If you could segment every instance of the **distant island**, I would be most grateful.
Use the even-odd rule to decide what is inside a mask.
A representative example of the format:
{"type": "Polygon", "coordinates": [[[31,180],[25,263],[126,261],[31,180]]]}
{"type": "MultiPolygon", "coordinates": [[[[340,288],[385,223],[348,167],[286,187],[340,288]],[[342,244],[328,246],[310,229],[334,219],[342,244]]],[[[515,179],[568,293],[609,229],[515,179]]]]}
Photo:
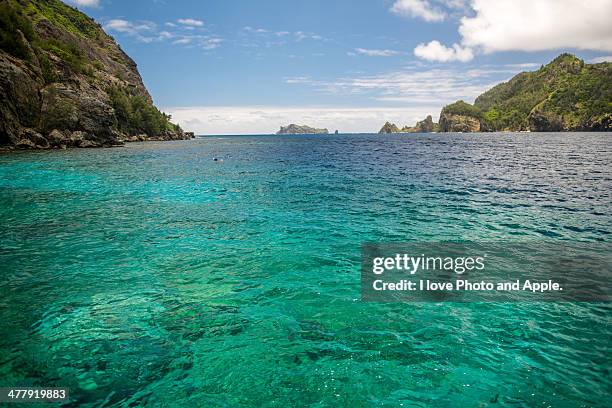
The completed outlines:
{"type": "Polygon", "coordinates": [[[23,0],[19,2],[0,1],[0,136],[0,146],[11,148],[34,149],[77,147],[96,147],[120,145],[127,141],[188,139],[193,137],[192,133],[185,132],[177,125],[170,122],[170,117],[157,109],[144,85],[135,63],[101,27],[98,23],[80,11],[57,0],[23,0]]]}
{"type": "Polygon", "coordinates": [[[291,124],[287,126],[281,126],[280,130],[276,133],[277,135],[294,134],[328,134],[329,132],[327,128],[320,129],[302,125],[291,124]]]}
{"type": "Polygon", "coordinates": [[[572,55],[564,53],[545,66],[536,71],[520,73],[507,82],[499,84],[476,98],[473,105],[460,100],[443,108],[440,115],[438,124],[431,122],[431,116],[412,127],[398,128],[395,124],[387,122],[378,133],[420,132],[418,133],[442,132],[546,131],[550,132],[567,131],[612,131],[612,63],[607,62],[588,64],[572,55]]]}

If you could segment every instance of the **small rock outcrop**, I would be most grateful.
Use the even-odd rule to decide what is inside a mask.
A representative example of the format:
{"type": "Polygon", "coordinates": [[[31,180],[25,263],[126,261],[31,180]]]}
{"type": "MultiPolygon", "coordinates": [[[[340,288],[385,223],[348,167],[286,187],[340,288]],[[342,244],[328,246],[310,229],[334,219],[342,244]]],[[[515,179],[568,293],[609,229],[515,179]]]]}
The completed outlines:
{"type": "Polygon", "coordinates": [[[277,135],[292,134],[327,134],[329,133],[328,129],[324,128],[315,128],[303,125],[291,124],[287,126],[281,126],[280,130],[276,133],[277,135]]]}
{"type": "Polygon", "coordinates": [[[433,122],[432,116],[428,115],[424,120],[417,122],[417,124],[410,130],[411,132],[422,133],[429,133],[437,131],[437,124],[433,122]]]}
{"type": "Polygon", "coordinates": [[[424,120],[417,122],[414,127],[405,126],[400,129],[394,124],[389,122],[386,122],[379,132],[380,134],[389,133],[429,133],[438,131],[438,124],[433,122],[431,115],[428,115],[424,120]]]}
{"type": "Polygon", "coordinates": [[[386,122],[383,126],[378,133],[381,134],[399,133],[401,131],[400,130],[395,124],[388,122],[386,122]]]}
{"type": "Polygon", "coordinates": [[[112,146],[135,140],[170,140],[191,138],[180,127],[171,123],[169,117],[156,108],[140,77],[136,64],[94,20],[59,0],[0,0],[0,146],[7,148],[34,149],[112,146]]]}

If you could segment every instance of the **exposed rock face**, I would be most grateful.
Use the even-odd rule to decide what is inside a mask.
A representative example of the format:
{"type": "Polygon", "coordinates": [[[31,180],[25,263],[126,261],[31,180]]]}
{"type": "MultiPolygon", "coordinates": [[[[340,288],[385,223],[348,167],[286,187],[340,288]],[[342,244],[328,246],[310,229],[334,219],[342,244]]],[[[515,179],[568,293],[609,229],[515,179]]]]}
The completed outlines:
{"type": "Polygon", "coordinates": [[[408,133],[429,133],[438,131],[438,124],[433,122],[432,116],[428,115],[424,120],[417,122],[414,127],[408,127],[406,126],[400,131],[408,133]]]}
{"type": "Polygon", "coordinates": [[[400,130],[396,125],[389,122],[386,122],[379,132],[380,133],[429,133],[438,131],[438,124],[434,123],[430,114],[424,120],[417,122],[414,127],[405,126],[400,130]]]}
{"type": "Polygon", "coordinates": [[[276,133],[277,135],[290,134],[328,134],[329,132],[327,128],[320,129],[302,125],[291,124],[287,126],[281,126],[280,130],[276,133]]]}
{"type": "Polygon", "coordinates": [[[113,146],[132,139],[135,134],[146,134],[140,140],[165,140],[184,139],[192,136],[185,133],[155,108],[138,72],[136,65],[102,29],[96,22],[82,13],[58,0],[0,0],[0,39],[0,146],[41,149],[48,148],[113,146]],[[121,108],[129,112],[132,116],[120,115],[121,108]],[[116,96],[125,96],[125,101],[116,96]]]}
{"type": "Polygon", "coordinates": [[[565,130],[562,118],[558,116],[551,112],[536,111],[532,111],[528,116],[529,128],[531,131],[542,132],[549,131],[556,132],[565,130]]]}
{"type": "Polygon", "coordinates": [[[417,122],[416,126],[413,128],[416,132],[421,133],[430,133],[436,131],[435,126],[436,128],[436,124],[434,123],[431,115],[428,115],[423,121],[417,122]]]}
{"type": "Polygon", "coordinates": [[[378,133],[380,134],[399,133],[400,131],[398,127],[396,125],[389,122],[386,122],[383,126],[378,133]]]}
{"type": "Polygon", "coordinates": [[[471,116],[446,113],[443,112],[440,117],[439,122],[439,127],[441,132],[478,132],[481,130],[480,123],[479,119],[471,116]]]}

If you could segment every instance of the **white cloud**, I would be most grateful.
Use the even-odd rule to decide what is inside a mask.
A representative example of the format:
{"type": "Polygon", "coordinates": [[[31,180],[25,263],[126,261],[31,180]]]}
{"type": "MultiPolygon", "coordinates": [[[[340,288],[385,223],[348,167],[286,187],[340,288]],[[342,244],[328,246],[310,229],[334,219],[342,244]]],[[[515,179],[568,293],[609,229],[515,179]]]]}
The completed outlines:
{"type": "Polygon", "coordinates": [[[220,47],[223,40],[219,38],[203,38],[199,41],[199,45],[202,49],[207,50],[211,50],[220,47]]]}
{"type": "Polygon", "coordinates": [[[503,80],[506,80],[522,70],[519,67],[483,67],[476,72],[457,69],[433,69],[422,71],[417,68],[406,68],[402,71],[387,72],[375,75],[358,75],[330,80],[320,80],[305,76],[292,77],[283,79],[286,84],[308,86],[321,93],[331,95],[343,97],[365,97],[380,102],[395,102],[413,106],[438,106],[435,110],[429,113],[436,113],[440,107],[459,99],[472,100],[489,88],[503,80]]]}
{"type": "Polygon", "coordinates": [[[331,132],[337,129],[341,132],[377,132],[386,121],[391,121],[403,125],[408,124],[413,125],[417,120],[421,120],[429,114],[437,113],[440,107],[432,106],[421,106],[410,108],[386,107],[340,107],[336,108],[326,107],[288,107],[266,106],[240,106],[234,107],[212,106],[206,107],[164,107],[163,111],[171,114],[174,121],[178,123],[186,130],[193,131],[197,134],[269,134],[278,131],[281,125],[286,125],[291,123],[302,124],[321,128],[326,127],[331,132]]]}
{"type": "Polygon", "coordinates": [[[204,24],[204,22],[200,20],[189,18],[185,18],[187,19],[178,19],[177,22],[178,23],[185,26],[198,27],[202,27],[204,24]]]}
{"type": "Polygon", "coordinates": [[[98,7],[99,5],[99,0],[69,0],[69,2],[82,7],[98,7]]]}
{"type": "MultiPolygon", "coordinates": [[[[139,42],[146,43],[172,41],[172,44],[188,46],[194,48],[199,48],[205,50],[212,50],[220,47],[223,41],[222,39],[211,35],[205,35],[199,34],[195,31],[190,31],[186,32],[177,28],[177,25],[173,23],[165,23],[166,30],[160,31],[155,23],[148,21],[143,21],[135,22],[119,19],[113,19],[108,21],[104,25],[104,29],[109,32],[120,33],[133,38],[139,42]]],[[[186,28],[195,28],[192,26],[186,26],[186,28]]]]}
{"type": "Polygon", "coordinates": [[[317,40],[323,40],[323,37],[317,34],[309,32],[300,31],[296,31],[294,34],[298,42],[306,39],[317,40]]]}
{"type": "Polygon", "coordinates": [[[154,41],[157,37],[157,33],[155,31],[157,27],[154,22],[146,21],[133,22],[120,19],[113,19],[106,22],[103,27],[106,31],[111,32],[123,33],[136,39],[141,42],[145,42],[145,43],[154,41]]]}
{"type": "Polygon", "coordinates": [[[357,48],[356,47],[355,52],[359,54],[368,56],[387,57],[394,56],[399,54],[401,54],[397,51],[386,49],[371,49],[357,48]]]}
{"type": "MultiPolygon", "coordinates": [[[[579,49],[612,52],[612,25],[609,20],[612,13],[612,0],[495,0],[470,0],[471,13],[461,18],[459,27],[460,43],[449,47],[434,41],[416,46],[414,53],[417,57],[432,61],[470,61],[476,53],[490,53],[508,51],[533,51],[579,49]]],[[[428,3],[421,1],[398,1],[393,5],[410,5],[413,15],[420,9],[415,4],[429,7],[428,3]]],[[[445,6],[460,8],[460,3],[453,4],[446,0],[445,6]]],[[[423,11],[418,15],[427,20],[423,11]]],[[[428,21],[437,21],[430,16],[428,21]]]]}
{"type": "Polygon", "coordinates": [[[392,6],[391,11],[397,14],[412,17],[421,18],[428,22],[437,22],[442,21],[446,18],[446,14],[438,8],[433,6],[426,0],[396,0],[392,6]]]}
{"type": "Polygon", "coordinates": [[[313,82],[310,77],[304,76],[299,76],[297,77],[293,77],[285,78],[285,83],[290,84],[309,84],[313,82]]]}
{"type": "Polygon", "coordinates": [[[173,38],[174,36],[173,34],[167,31],[161,31],[159,34],[159,39],[162,40],[173,38]]]}
{"type": "Polygon", "coordinates": [[[593,63],[612,62],[612,55],[607,55],[609,56],[602,56],[593,58],[588,62],[593,63]]]}
{"type": "Polygon", "coordinates": [[[192,40],[192,39],[187,37],[183,37],[183,38],[178,39],[174,41],[173,40],[173,44],[181,45],[190,44],[192,40]]]}
{"type": "Polygon", "coordinates": [[[457,61],[466,62],[472,60],[474,56],[473,51],[469,48],[463,47],[457,44],[453,44],[452,48],[445,46],[435,40],[427,44],[421,43],[414,50],[414,55],[419,58],[431,61],[447,62],[452,61],[457,61]]]}
{"type": "Polygon", "coordinates": [[[494,1],[484,0],[472,0],[471,6],[477,13],[472,17],[462,17],[459,32],[462,37],[462,45],[480,49],[486,53],[517,50],[524,51],[533,51],[569,48],[612,51],[612,25],[609,20],[612,15],[612,1],[608,0],[498,0],[494,1]]]}

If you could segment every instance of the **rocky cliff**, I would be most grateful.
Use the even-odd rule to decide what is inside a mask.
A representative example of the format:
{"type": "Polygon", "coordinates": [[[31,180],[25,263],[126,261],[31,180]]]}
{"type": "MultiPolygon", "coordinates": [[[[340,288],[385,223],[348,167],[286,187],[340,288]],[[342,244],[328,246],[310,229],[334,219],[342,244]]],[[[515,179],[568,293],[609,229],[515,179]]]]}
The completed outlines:
{"type": "Polygon", "coordinates": [[[328,129],[324,128],[323,129],[315,128],[303,125],[289,124],[291,125],[285,126],[286,127],[281,126],[280,130],[276,133],[277,135],[290,134],[327,134],[329,133],[328,129]]]}
{"type": "Polygon", "coordinates": [[[444,107],[441,112],[439,120],[439,128],[441,132],[478,132],[481,130],[480,119],[481,115],[479,111],[471,105],[463,101],[459,101],[444,107]]]}
{"type": "Polygon", "coordinates": [[[0,0],[0,134],[0,145],[13,148],[92,147],[117,145],[126,141],[183,139],[193,137],[170,122],[170,117],[155,108],[139,74],[135,63],[103,29],[91,18],[58,0],[0,0]]]}
{"type": "Polygon", "coordinates": [[[423,120],[417,122],[415,126],[412,127],[406,126],[400,129],[394,124],[389,122],[386,122],[379,132],[379,134],[392,133],[429,133],[438,131],[438,124],[433,122],[431,115],[429,115],[423,120]]]}

